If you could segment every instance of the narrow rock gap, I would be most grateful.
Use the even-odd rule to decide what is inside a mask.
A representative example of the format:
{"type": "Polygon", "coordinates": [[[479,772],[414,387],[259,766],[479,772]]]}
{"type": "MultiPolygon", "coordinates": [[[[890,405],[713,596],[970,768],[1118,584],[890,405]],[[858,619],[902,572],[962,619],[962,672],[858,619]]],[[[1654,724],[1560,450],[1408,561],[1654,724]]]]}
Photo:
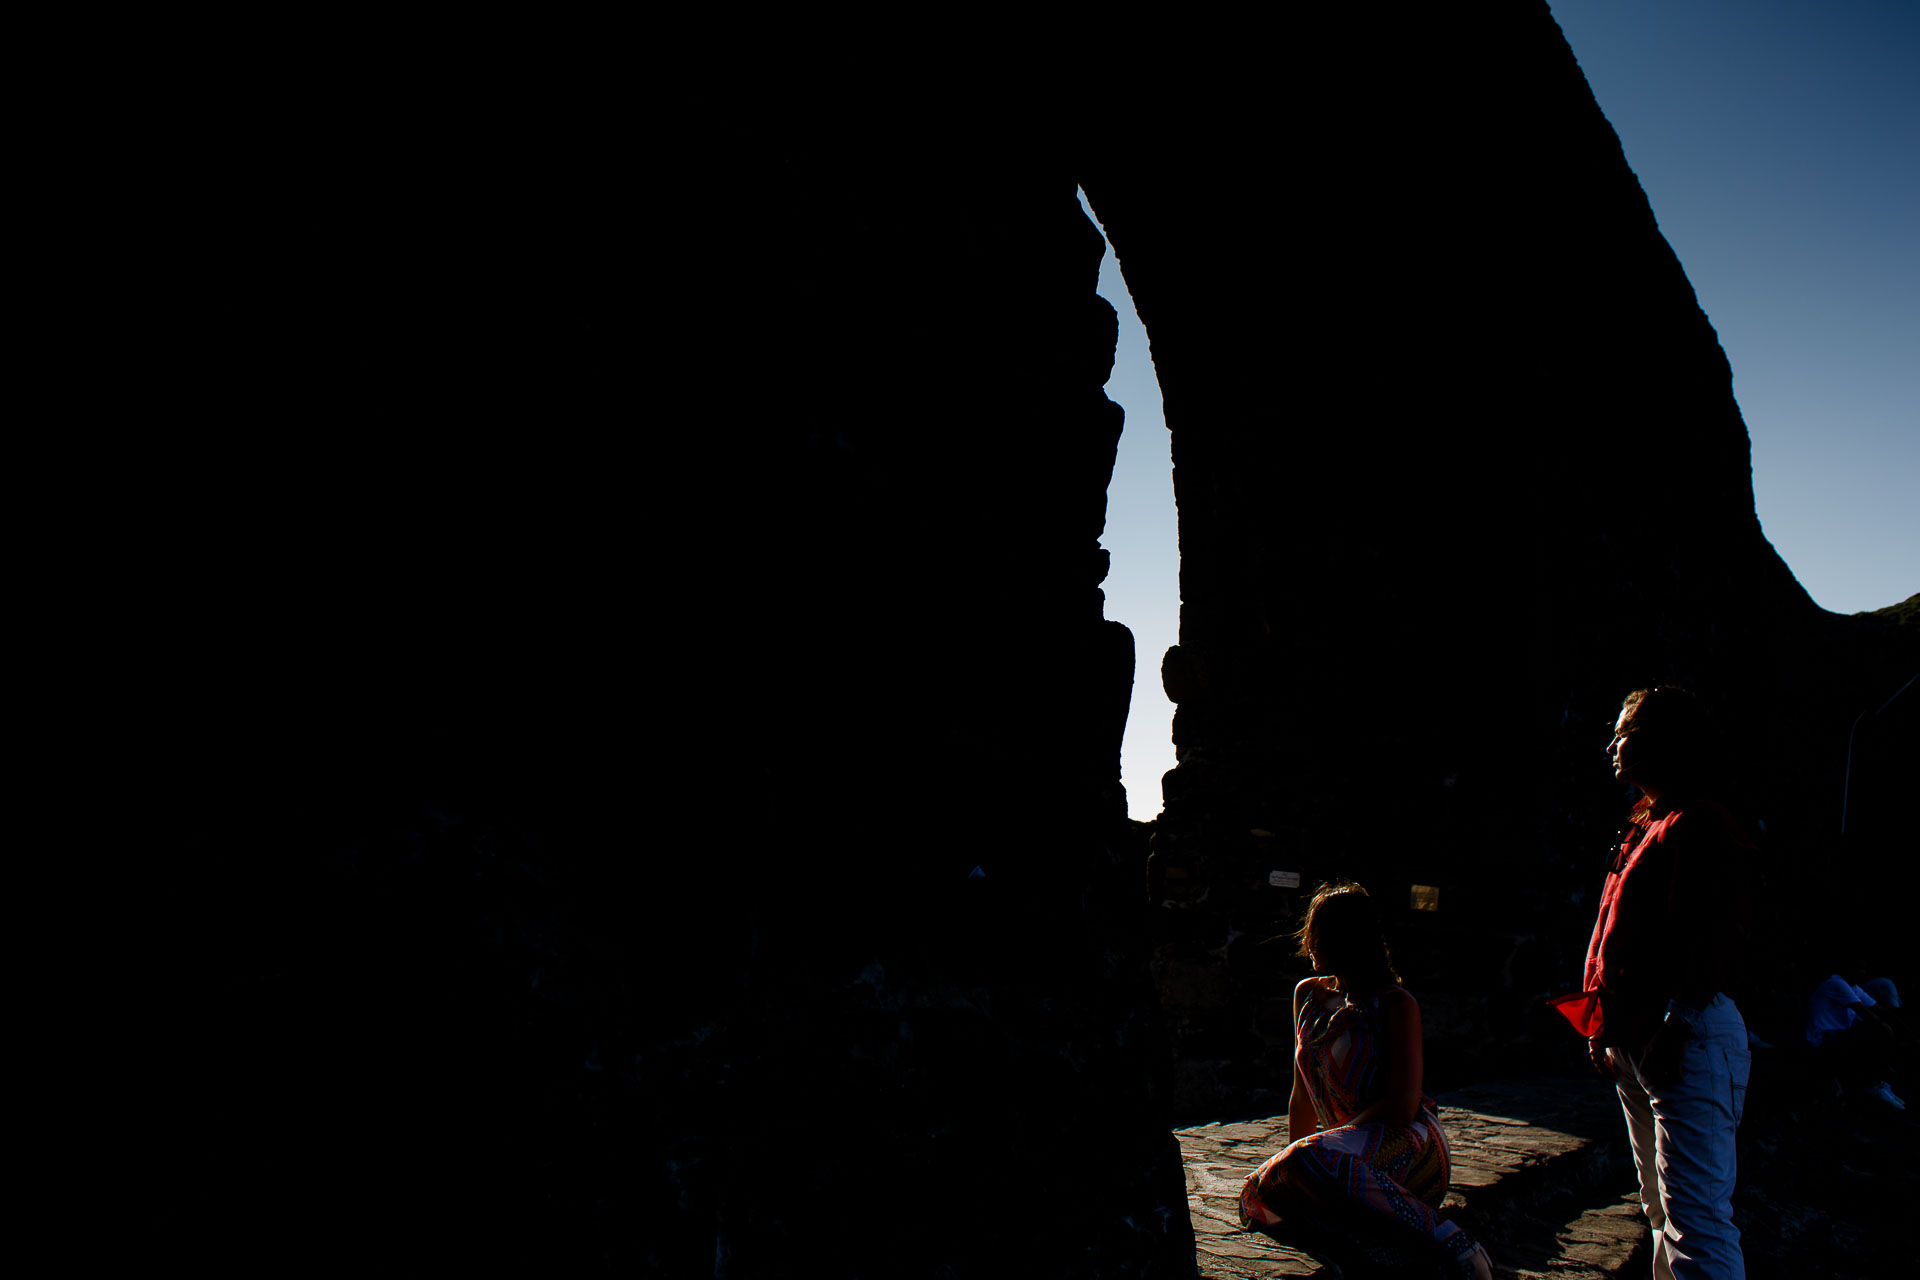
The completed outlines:
{"type": "MultiPolygon", "coordinates": [[[[1108,493],[1106,523],[1100,543],[1110,552],[1111,567],[1104,585],[1107,618],[1126,624],[1135,638],[1136,667],[1133,694],[1122,750],[1122,783],[1127,791],[1129,814],[1136,821],[1152,821],[1162,806],[1160,779],[1176,763],[1170,734],[1174,707],[1166,697],[1159,674],[1161,656],[1177,642],[1179,606],[1178,547],[1170,443],[1145,329],[1137,314],[1110,241],[1101,263],[1098,291],[1118,313],[1119,335],[1107,395],[1127,412],[1108,493]]],[[[1081,205],[1097,227],[1101,224],[1081,191],[1081,205]]]]}

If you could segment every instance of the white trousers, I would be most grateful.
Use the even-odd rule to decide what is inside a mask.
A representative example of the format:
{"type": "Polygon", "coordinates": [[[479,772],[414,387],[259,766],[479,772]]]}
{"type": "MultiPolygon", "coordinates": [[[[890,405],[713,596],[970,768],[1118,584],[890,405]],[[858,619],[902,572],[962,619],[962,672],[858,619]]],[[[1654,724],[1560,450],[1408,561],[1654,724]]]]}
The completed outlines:
{"type": "Polygon", "coordinates": [[[1744,1280],[1745,1268],[1731,1206],[1736,1174],[1735,1134],[1742,1114],[1750,1071],[1750,1054],[1744,1021],[1734,1003],[1721,993],[1703,1012],[1686,1049],[1680,1080],[1664,1088],[1649,1088],[1634,1056],[1619,1048],[1610,1050],[1639,1180],[1640,1198],[1654,1237],[1655,1280],[1744,1280]]]}

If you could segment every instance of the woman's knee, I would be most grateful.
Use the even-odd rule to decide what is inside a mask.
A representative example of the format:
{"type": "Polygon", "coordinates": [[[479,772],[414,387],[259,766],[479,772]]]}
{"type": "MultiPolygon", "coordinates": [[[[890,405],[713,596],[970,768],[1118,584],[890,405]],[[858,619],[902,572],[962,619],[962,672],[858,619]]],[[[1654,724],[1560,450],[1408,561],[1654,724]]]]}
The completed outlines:
{"type": "Polygon", "coordinates": [[[1273,1166],[1272,1177],[1275,1182],[1291,1185],[1297,1183],[1313,1162],[1312,1148],[1303,1140],[1292,1143],[1278,1154],[1273,1166]]]}
{"type": "Polygon", "coordinates": [[[1330,1176],[1329,1153],[1320,1144],[1309,1138],[1292,1143],[1278,1154],[1269,1175],[1269,1184],[1316,1201],[1322,1198],[1321,1191],[1330,1176]]]}

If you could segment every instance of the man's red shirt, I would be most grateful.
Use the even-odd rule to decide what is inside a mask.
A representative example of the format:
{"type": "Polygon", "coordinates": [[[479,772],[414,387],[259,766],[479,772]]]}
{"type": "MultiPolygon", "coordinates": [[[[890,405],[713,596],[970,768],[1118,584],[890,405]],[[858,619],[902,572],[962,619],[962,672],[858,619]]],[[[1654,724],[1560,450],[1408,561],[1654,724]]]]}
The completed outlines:
{"type": "Polygon", "coordinates": [[[1553,1002],[1579,1032],[1602,1042],[1639,1049],[1651,1038],[1670,998],[1699,1004],[1734,985],[1749,906],[1745,854],[1755,848],[1725,808],[1713,802],[1696,800],[1656,808],[1657,817],[1627,834],[1604,883],[1595,926],[1586,955],[1582,992],[1553,1002]]]}

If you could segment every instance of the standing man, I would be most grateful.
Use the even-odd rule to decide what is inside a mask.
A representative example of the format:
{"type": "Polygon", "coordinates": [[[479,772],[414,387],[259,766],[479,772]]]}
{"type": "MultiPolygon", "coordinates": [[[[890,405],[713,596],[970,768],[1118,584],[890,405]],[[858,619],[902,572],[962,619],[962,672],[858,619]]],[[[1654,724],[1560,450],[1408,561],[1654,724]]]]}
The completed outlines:
{"type": "Polygon", "coordinates": [[[1626,832],[1608,872],[1585,962],[1583,992],[1554,1002],[1588,1041],[1594,1067],[1617,1083],[1638,1173],[1641,1201],[1654,1235],[1656,1280],[1743,1280],[1744,1263],[1730,1205],[1736,1177],[1735,1137],[1749,1080],[1750,1058],[1745,1022],[1731,997],[1751,911],[1747,859],[1755,845],[1717,797],[1715,734],[1705,705],[1684,689],[1668,686],[1633,691],[1625,700],[1607,748],[1616,778],[1640,790],[1626,832]]]}

